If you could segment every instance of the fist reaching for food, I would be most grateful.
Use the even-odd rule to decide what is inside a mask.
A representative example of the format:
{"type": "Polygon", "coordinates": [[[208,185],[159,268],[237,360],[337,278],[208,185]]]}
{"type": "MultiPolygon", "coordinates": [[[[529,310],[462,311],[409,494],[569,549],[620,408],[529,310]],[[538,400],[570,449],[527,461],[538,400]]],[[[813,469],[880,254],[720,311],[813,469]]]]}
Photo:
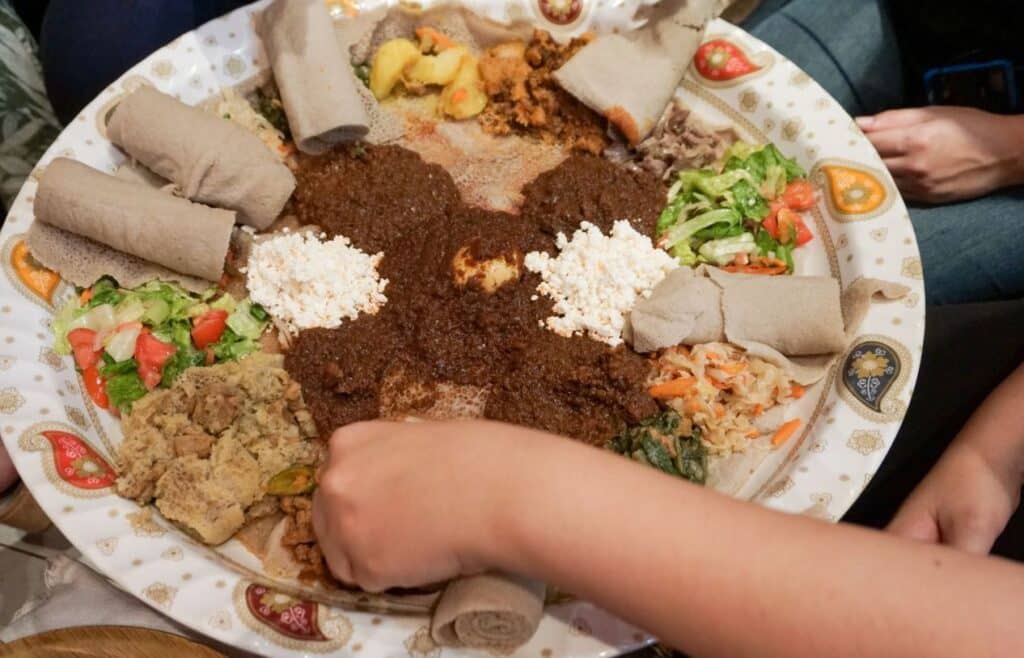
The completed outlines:
{"type": "Polygon", "coordinates": [[[493,486],[508,460],[524,450],[504,439],[499,425],[475,422],[429,423],[375,422],[353,424],[337,430],[330,441],[330,454],[314,498],[313,522],[327,564],[338,579],[374,592],[397,586],[410,587],[442,582],[455,576],[479,572],[488,566],[489,530],[496,525],[501,487],[493,486]]]}
{"type": "Polygon", "coordinates": [[[964,107],[927,107],[889,111],[874,116],[857,118],[857,123],[879,152],[903,195],[911,200],[929,203],[949,203],[983,196],[998,189],[1024,183],[1024,116],[1004,116],[964,107]]]}

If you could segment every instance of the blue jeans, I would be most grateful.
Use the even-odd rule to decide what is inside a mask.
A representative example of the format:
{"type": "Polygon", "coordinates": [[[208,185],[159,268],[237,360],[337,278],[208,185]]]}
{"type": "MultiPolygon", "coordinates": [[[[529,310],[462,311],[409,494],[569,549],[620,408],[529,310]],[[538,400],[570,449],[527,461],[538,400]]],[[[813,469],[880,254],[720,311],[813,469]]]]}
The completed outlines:
{"type": "MultiPolygon", "coordinates": [[[[905,106],[905,89],[897,39],[880,0],[767,0],[743,26],[808,72],[854,116],[905,106]]],[[[1015,188],[963,203],[938,206],[910,206],[910,213],[922,255],[928,303],[935,304],[1024,298],[1024,263],[1014,251],[1024,224],[1024,188],[1015,188]]]]}

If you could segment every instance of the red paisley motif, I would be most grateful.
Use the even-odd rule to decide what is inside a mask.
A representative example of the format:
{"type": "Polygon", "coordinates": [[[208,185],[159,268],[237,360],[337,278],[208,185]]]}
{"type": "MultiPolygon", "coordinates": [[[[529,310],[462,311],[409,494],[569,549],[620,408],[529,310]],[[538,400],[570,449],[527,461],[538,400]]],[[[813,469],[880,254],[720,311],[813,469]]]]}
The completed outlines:
{"type": "Polygon", "coordinates": [[[67,432],[51,430],[41,432],[42,436],[48,440],[52,447],[52,452],[57,474],[62,480],[77,488],[91,490],[101,489],[112,486],[116,479],[116,474],[112,467],[95,451],[81,439],[67,432]]]}
{"type": "Polygon", "coordinates": [[[735,45],[724,39],[714,39],[703,44],[697,51],[694,61],[695,66],[700,75],[712,81],[728,81],[757,71],[761,68],[755,64],[735,45]]]}
{"type": "Polygon", "coordinates": [[[318,605],[310,601],[290,599],[286,606],[282,607],[268,603],[277,593],[261,585],[252,584],[246,588],[245,599],[248,609],[256,619],[285,636],[302,641],[322,642],[329,640],[318,628],[318,605]]]}

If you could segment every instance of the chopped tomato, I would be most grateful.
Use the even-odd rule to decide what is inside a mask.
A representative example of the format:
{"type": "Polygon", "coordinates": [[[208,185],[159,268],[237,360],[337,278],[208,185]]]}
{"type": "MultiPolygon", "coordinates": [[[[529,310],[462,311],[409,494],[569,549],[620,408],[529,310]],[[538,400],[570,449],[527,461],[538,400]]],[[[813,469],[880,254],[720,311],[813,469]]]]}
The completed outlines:
{"type": "Polygon", "coordinates": [[[135,358],[139,365],[139,375],[148,390],[153,390],[160,383],[162,375],[162,369],[166,361],[175,354],[177,348],[173,345],[161,341],[155,337],[148,331],[144,331],[137,339],[135,351],[135,358]]]}
{"type": "Polygon", "coordinates": [[[762,225],[772,238],[778,241],[779,237],[778,218],[778,212],[786,207],[784,203],[780,200],[775,200],[770,203],[770,214],[762,221],[762,225]]]}
{"type": "Polygon", "coordinates": [[[814,207],[817,201],[816,196],[816,191],[812,183],[805,179],[798,179],[789,183],[783,192],[782,199],[786,206],[793,210],[808,210],[814,207]]]}
{"type": "Polygon", "coordinates": [[[84,369],[82,374],[86,390],[89,396],[97,406],[103,409],[109,409],[109,401],[106,390],[106,385],[105,381],[99,373],[97,368],[94,365],[84,369]]]}
{"type": "Polygon", "coordinates": [[[202,350],[218,341],[224,333],[228,316],[227,310],[211,310],[196,318],[191,334],[194,342],[198,349],[202,350]]]}
{"type": "Polygon", "coordinates": [[[84,328],[79,328],[69,332],[67,336],[68,343],[71,345],[76,364],[80,369],[84,371],[97,365],[101,357],[101,351],[95,350],[97,332],[93,330],[84,328]]]}
{"type": "Polygon", "coordinates": [[[777,231],[778,235],[775,240],[782,244],[788,244],[796,241],[797,234],[797,222],[802,221],[797,213],[787,208],[781,208],[777,215],[777,231]]]}
{"type": "Polygon", "coordinates": [[[801,215],[797,214],[796,227],[796,237],[795,241],[797,246],[802,246],[809,242],[813,239],[813,235],[801,215]]]}

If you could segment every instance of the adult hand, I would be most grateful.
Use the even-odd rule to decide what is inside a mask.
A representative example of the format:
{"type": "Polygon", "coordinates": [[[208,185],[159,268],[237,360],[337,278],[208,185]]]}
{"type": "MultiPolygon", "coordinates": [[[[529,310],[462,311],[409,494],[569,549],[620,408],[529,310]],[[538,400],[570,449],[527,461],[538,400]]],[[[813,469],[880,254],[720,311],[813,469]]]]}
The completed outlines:
{"type": "Polygon", "coordinates": [[[888,530],[900,536],[930,543],[940,543],[972,553],[987,554],[1019,504],[1021,481],[1001,464],[994,464],[984,455],[969,444],[962,442],[951,446],[933,469],[905,501],[890,524],[888,530]]]}
{"type": "Polygon", "coordinates": [[[12,486],[18,479],[18,475],[6,450],[2,444],[0,444],[0,493],[2,493],[12,486]]]}
{"type": "Polygon", "coordinates": [[[410,587],[445,581],[455,576],[480,572],[490,566],[488,555],[497,540],[501,503],[500,498],[508,492],[509,464],[516,464],[516,470],[529,469],[530,451],[525,449],[535,432],[498,424],[472,421],[439,423],[400,423],[377,421],[350,425],[336,431],[331,440],[329,459],[314,497],[313,522],[327,564],[338,579],[372,592],[399,586],[410,587]]]}
{"type": "Polygon", "coordinates": [[[875,116],[858,118],[857,123],[879,152],[904,196],[912,200],[930,203],[945,203],[979,197],[998,189],[1024,183],[1024,116],[1004,116],[964,107],[927,107],[887,111],[875,116]]]}

